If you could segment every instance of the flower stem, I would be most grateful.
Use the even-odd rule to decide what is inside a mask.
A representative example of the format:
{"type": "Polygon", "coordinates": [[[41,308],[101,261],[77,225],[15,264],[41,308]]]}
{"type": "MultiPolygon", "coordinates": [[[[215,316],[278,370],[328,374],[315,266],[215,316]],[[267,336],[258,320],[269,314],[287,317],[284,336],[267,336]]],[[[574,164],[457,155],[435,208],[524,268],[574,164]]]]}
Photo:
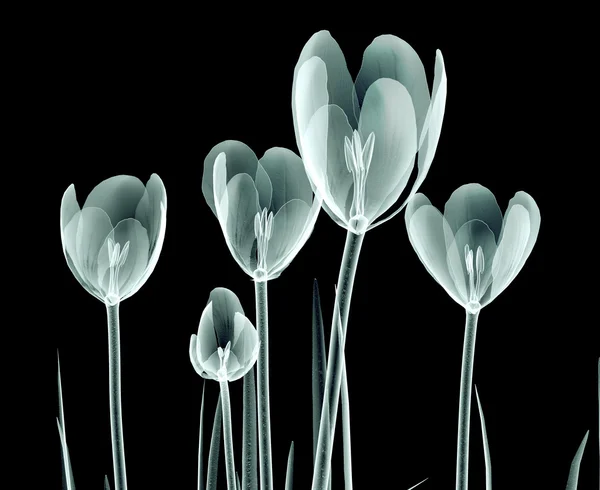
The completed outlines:
{"type": "Polygon", "coordinates": [[[258,420],[260,476],[260,490],[273,490],[270,414],[269,389],[269,373],[268,318],[267,281],[255,281],[256,320],[260,346],[257,364],[258,420]]]}
{"type": "Polygon", "coordinates": [[[231,406],[228,385],[228,381],[220,381],[220,387],[222,403],[223,425],[224,447],[228,490],[236,490],[236,479],[234,459],[231,413],[231,406]]]}
{"type": "MultiPolygon", "coordinates": [[[[343,370],[343,358],[340,351],[343,347],[338,332],[335,315],[332,325],[328,357],[324,401],[324,406],[328,410],[322,409],[312,486],[312,490],[323,490],[327,488],[331,470],[331,461],[337,414],[343,370]]],[[[337,285],[336,304],[339,309],[340,320],[342,327],[342,335],[345,342],[347,327],[347,322],[356,271],[364,234],[357,235],[348,231],[337,285]]],[[[349,467],[349,462],[345,465],[349,467]]]]}
{"type": "Polygon", "coordinates": [[[471,313],[467,311],[466,316],[465,334],[464,339],[462,363],[460,393],[458,427],[457,459],[456,474],[456,490],[467,490],[468,486],[469,435],[470,431],[470,416],[472,385],[474,357],[476,337],[477,324],[479,312],[475,313],[471,313]]]}
{"type": "Polygon", "coordinates": [[[127,484],[122,421],[121,390],[121,370],[120,347],[119,308],[119,302],[113,305],[107,304],[108,335],[109,351],[109,375],[110,409],[111,439],[112,445],[114,478],[114,490],[127,490],[127,484]]]}

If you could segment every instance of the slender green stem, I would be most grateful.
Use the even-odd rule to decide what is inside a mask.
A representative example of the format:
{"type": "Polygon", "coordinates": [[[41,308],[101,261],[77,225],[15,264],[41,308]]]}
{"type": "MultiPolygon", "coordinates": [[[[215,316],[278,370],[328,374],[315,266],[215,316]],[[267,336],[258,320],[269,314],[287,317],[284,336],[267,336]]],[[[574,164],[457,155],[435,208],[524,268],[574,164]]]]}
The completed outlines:
{"type": "Polygon", "coordinates": [[[109,380],[110,402],[110,416],[114,479],[114,490],[127,490],[127,484],[122,421],[121,386],[120,332],[119,321],[119,302],[114,305],[106,305],[107,310],[108,328],[109,358],[109,380]]]}
{"type": "Polygon", "coordinates": [[[269,367],[268,322],[267,282],[255,281],[256,322],[260,344],[260,348],[257,363],[258,421],[259,447],[260,477],[260,490],[273,490],[270,414],[269,389],[269,367]]]}
{"type": "Polygon", "coordinates": [[[475,313],[471,313],[467,310],[463,350],[461,376],[458,427],[457,459],[456,474],[456,490],[468,490],[469,439],[470,429],[470,420],[472,385],[474,359],[477,325],[479,312],[475,313]]]}
{"type": "Polygon", "coordinates": [[[331,470],[331,461],[337,414],[343,370],[343,358],[340,351],[343,347],[341,340],[345,342],[348,317],[354,281],[360,252],[364,238],[364,234],[358,235],[348,231],[338,280],[336,298],[336,307],[339,311],[343,340],[339,336],[335,313],[332,325],[327,365],[327,372],[324,399],[324,404],[328,409],[322,410],[312,486],[312,490],[326,490],[331,470]]]}
{"type": "Polygon", "coordinates": [[[228,381],[220,381],[220,387],[222,402],[223,425],[224,447],[228,490],[236,490],[236,478],[234,458],[233,441],[231,413],[231,406],[228,385],[228,381]]]}

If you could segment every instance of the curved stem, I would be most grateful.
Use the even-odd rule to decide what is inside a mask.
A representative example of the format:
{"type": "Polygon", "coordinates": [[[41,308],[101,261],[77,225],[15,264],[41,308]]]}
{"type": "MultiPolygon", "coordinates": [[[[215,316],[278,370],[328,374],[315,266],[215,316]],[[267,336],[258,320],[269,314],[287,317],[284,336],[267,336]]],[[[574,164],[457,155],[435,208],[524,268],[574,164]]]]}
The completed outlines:
{"type": "Polygon", "coordinates": [[[255,281],[256,321],[260,346],[257,364],[258,422],[259,448],[260,474],[260,490],[273,490],[270,414],[269,389],[269,373],[268,318],[267,281],[255,281]]]}
{"type": "Polygon", "coordinates": [[[479,312],[474,314],[467,311],[463,349],[461,376],[459,409],[456,478],[456,490],[467,490],[468,486],[469,439],[470,427],[470,416],[472,385],[474,357],[477,325],[479,312]]]}
{"type": "Polygon", "coordinates": [[[220,387],[222,403],[223,426],[224,446],[228,490],[236,490],[236,479],[234,459],[233,442],[231,414],[231,406],[228,385],[228,381],[220,381],[220,387]]]}
{"type": "Polygon", "coordinates": [[[335,311],[339,311],[339,319],[342,329],[342,339],[339,335],[336,322],[338,315],[334,314],[332,325],[327,365],[327,370],[324,399],[324,405],[327,409],[322,409],[312,486],[312,490],[326,490],[331,470],[331,461],[337,414],[343,370],[343,355],[341,351],[346,338],[347,323],[354,281],[360,252],[364,238],[364,234],[357,235],[348,231],[337,286],[335,311]]]}
{"type": "Polygon", "coordinates": [[[107,310],[108,330],[109,356],[109,375],[110,409],[111,439],[112,445],[114,480],[114,490],[127,490],[127,484],[123,434],[121,395],[121,370],[120,347],[119,308],[119,302],[114,305],[106,305],[107,310]]]}

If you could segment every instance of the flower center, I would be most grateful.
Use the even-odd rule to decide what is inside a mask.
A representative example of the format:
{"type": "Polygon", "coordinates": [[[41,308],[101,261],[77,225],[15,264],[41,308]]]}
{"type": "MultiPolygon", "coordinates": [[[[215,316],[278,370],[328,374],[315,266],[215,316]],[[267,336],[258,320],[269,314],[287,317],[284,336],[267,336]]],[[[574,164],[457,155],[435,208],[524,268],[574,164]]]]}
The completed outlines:
{"type": "Polygon", "coordinates": [[[127,258],[130,244],[130,240],[126,242],[122,250],[120,244],[115,242],[113,238],[109,237],[107,240],[109,261],[109,280],[108,291],[106,295],[105,300],[109,305],[114,306],[120,301],[119,286],[119,273],[120,269],[124,264],[127,258]]]}
{"type": "Polygon", "coordinates": [[[468,289],[468,301],[467,308],[470,313],[477,313],[481,307],[480,300],[483,295],[484,291],[481,290],[482,282],[481,278],[485,269],[485,261],[483,251],[480,245],[477,247],[475,259],[475,265],[474,262],[473,251],[467,243],[464,248],[466,269],[469,280],[468,289]]]}
{"type": "Polygon", "coordinates": [[[254,224],[254,230],[257,241],[257,266],[253,274],[256,281],[267,281],[267,261],[268,243],[273,233],[273,212],[268,212],[267,208],[263,208],[263,210],[255,215],[254,224]]]}
{"type": "Polygon", "coordinates": [[[366,182],[369,169],[372,159],[374,147],[375,134],[371,132],[363,146],[360,135],[358,131],[354,129],[351,141],[346,135],[344,146],[345,159],[348,171],[352,173],[354,185],[353,199],[350,214],[350,226],[355,234],[360,234],[365,233],[368,221],[364,215],[366,182]]]}
{"type": "Polygon", "coordinates": [[[226,345],[225,349],[218,347],[218,353],[220,364],[220,366],[217,372],[217,376],[219,381],[227,381],[227,363],[230,355],[231,349],[231,341],[228,341],[227,345],[226,345]]]}

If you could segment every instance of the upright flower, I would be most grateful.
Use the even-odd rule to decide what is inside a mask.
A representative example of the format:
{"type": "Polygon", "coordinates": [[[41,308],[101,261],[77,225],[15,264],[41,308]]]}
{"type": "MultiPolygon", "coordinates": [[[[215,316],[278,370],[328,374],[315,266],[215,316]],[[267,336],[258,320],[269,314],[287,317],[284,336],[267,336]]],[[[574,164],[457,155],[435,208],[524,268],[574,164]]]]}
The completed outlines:
{"type": "Polygon", "coordinates": [[[321,200],[314,195],[301,159],[292,151],[277,147],[269,149],[260,160],[248,146],[241,142],[230,140],[217,144],[205,158],[202,188],[205,199],[218,219],[231,254],[243,270],[256,281],[265,281],[277,278],[298,253],[311,234],[319,212],[321,200]]]}
{"type": "Polygon", "coordinates": [[[530,254],[538,236],[541,218],[538,206],[530,195],[524,192],[517,192],[510,201],[506,212],[503,216],[494,196],[488,189],[478,184],[466,184],[457,189],[446,203],[443,216],[423,194],[417,194],[409,204],[405,214],[405,221],[411,244],[427,270],[455,301],[465,308],[466,318],[462,362],[459,409],[456,476],[456,490],[468,490],[469,433],[470,414],[474,353],[478,318],[481,308],[488,304],[508,286],[520,271],[530,254]]]}
{"type": "Polygon", "coordinates": [[[158,175],[153,173],[146,186],[136,177],[123,175],[112,177],[98,184],[88,196],[82,208],[78,205],[74,185],[69,186],[63,196],[61,206],[61,237],[65,259],[74,276],[87,291],[102,302],[113,305],[131,296],[141,288],[154,269],[162,248],[166,225],[166,193],[164,185],[158,175]]]}
{"type": "Polygon", "coordinates": [[[127,490],[127,483],[122,422],[119,307],[120,302],[136,293],[146,281],[156,265],[163,244],[166,225],[166,190],[158,175],[153,174],[145,186],[135,177],[123,175],[112,177],[98,184],[88,196],[82,209],[78,204],[73,184],[66,190],[62,198],[60,225],[64,256],[74,276],[87,291],[106,305],[108,324],[110,415],[115,490],[127,490]]]}
{"type": "Polygon", "coordinates": [[[454,191],[444,208],[444,214],[437,210],[423,194],[417,194],[409,204],[405,214],[405,220],[410,241],[418,256],[428,271],[455,301],[473,313],[491,302],[509,285],[519,272],[530,254],[538,236],[540,224],[540,213],[537,205],[530,195],[521,191],[511,199],[504,217],[493,194],[486,188],[478,184],[466,184],[454,191]]]}
{"type": "Polygon", "coordinates": [[[361,234],[393,217],[403,208],[422,183],[430,167],[438,144],[445,107],[447,83],[442,53],[437,50],[433,90],[430,94],[424,68],[419,56],[409,44],[396,36],[384,35],[375,38],[364,52],[362,65],[355,82],[351,78],[341,48],[327,31],[320,31],[312,36],[303,49],[295,69],[292,93],[292,107],[297,144],[313,185],[323,197],[323,207],[338,224],[355,234],[361,234]],[[402,204],[386,218],[376,221],[396,203],[405,188],[413,170],[418,151],[418,175],[411,191],[402,204]]]}
{"type": "Polygon", "coordinates": [[[196,336],[192,333],[189,352],[190,359],[197,373],[204,378],[218,381],[220,386],[224,434],[224,444],[228,490],[237,490],[236,481],[231,416],[231,406],[228,382],[240,379],[253,367],[258,357],[259,345],[257,331],[245,315],[238,298],[232,291],[224,288],[216,288],[210,293],[209,301],[202,314],[196,336]]]}

